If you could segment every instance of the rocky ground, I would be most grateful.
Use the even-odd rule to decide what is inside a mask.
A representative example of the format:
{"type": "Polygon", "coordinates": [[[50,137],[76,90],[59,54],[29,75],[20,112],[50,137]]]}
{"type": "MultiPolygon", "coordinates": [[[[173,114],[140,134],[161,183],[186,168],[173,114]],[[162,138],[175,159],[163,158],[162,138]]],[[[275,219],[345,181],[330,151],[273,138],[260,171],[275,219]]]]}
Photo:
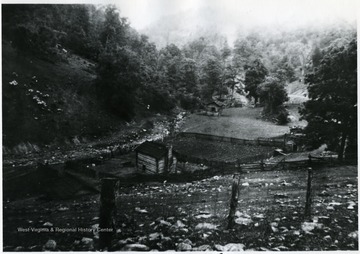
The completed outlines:
{"type": "MultiPolygon", "coordinates": [[[[312,215],[307,221],[303,216],[306,187],[306,171],[298,170],[287,171],[255,172],[242,175],[239,205],[236,214],[235,226],[231,229],[227,229],[227,218],[231,188],[232,176],[217,176],[189,183],[179,182],[148,183],[125,187],[120,187],[117,198],[116,232],[111,249],[127,251],[158,250],[190,251],[215,250],[219,251],[262,250],[358,250],[358,226],[357,169],[356,165],[317,169],[314,173],[312,215]]],[[[91,195],[73,200],[47,201],[36,198],[30,198],[19,201],[4,203],[4,250],[12,251],[45,250],[94,250],[98,247],[99,195],[91,195]],[[32,232],[41,228],[42,232],[32,232]]]]}

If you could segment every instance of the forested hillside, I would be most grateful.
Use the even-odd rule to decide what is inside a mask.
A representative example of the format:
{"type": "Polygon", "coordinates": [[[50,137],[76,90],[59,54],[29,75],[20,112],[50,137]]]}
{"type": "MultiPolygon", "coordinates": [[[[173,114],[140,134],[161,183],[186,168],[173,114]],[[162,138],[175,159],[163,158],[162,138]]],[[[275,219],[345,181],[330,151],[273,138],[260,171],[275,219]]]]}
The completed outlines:
{"type": "Polygon", "coordinates": [[[3,5],[2,11],[3,23],[3,140],[5,146],[11,147],[25,141],[40,145],[51,144],[79,137],[98,135],[117,129],[124,123],[156,114],[171,114],[181,109],[190,110],[200,109],[215,96],[223,100],[231,99],[233,92],[244,94],[255,103],[259,102],[264,107],[263,114],[276,118],[279,123],[285,122],[287,114],[283,104],[288,98],[288,92],[305,91],[304,78],[321,59],[323,52],[334,46],[339,47],[347,45],[355,35],[355,27],[340,22],[336,26],[299,28],[290,32],[282,29],[265,30],[261,28],[243,31],[239,28],[232,46],[221,27],[215,29],[195,26],[195,30],[189,31],[185,22],[169,27],[174,22],[174,18],[163,19],[163,26],[149,26],[144,35],[136,31],[115,6],[71,5],[3,5]],[[169,35],[169,28],[176,36],[169,35]]]}

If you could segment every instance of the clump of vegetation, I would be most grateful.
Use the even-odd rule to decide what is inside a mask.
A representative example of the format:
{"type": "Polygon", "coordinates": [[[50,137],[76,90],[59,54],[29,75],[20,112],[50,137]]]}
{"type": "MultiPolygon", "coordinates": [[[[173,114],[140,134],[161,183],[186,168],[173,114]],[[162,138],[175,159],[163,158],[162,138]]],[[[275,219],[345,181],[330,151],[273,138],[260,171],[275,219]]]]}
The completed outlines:
{"type": "MultiPolygon", "coordinates": [[[[308,125],[305,130],[309,138],[311,147],[317,147],[322,144],[327,144],[330,150],[336,150],[340,160],[346,157],[357,157],[357,54],[357,41],[355,37],[335,42],[328,48],[321,52],[321,60],[314,61],[312,67],[306,77],[306,81],[308,85],[309,96],[310,100],[305,103],[304,107],[301,111],[303,118],[308,121],[308,125]]],[[[319,52],[315,50],[313,58],[315,60],[319,56],[319,52]]]]}

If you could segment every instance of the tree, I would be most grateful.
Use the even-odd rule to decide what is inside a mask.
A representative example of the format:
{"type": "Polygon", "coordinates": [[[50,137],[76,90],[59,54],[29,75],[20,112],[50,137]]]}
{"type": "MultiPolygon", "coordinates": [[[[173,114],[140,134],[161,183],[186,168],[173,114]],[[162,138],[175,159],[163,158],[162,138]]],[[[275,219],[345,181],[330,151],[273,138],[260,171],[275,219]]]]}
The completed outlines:
{"type": "Polygon", "coordinates": [[[265,81],[263,83],[259,85],[257,93],[259,94],[259,97],[263,104],[264,102],[264,113],[267,114],[272,115],[278,113],[279,110],[282,105],[283,107],[283,103],[288,100],[287,92],[286,91],[284,86],[285,84],[280,79],[272,77],[266,77],[265,81]]]}
{"type": "Polygon", "coordinates": [[[312,63],[313,67],[316,67],[320,65],[320,62],[322,58],[322,54],[318,46],[316,46],[314,50],[311,59],[312,57],[312,63]]]}
{"type": "Polygon", "coordinates": [[[213,94],[215,92],[219,92],[221,95],[222,91],[222,67],[220,63],[217,58],[211,57],[213,58],[209,58],[205,65],[204,70],[204,81],[207,86],[205,97],[210,98],[213,94]]]}
{"type": "Polygon", "coordinates": [[[282,60],[276,65],[276,70],[274,74],[274,76],[280,80],[282,82],[288,82],[290,83],[296,80],[295,73],[295,72],[292,66],[289,64],[288,59],[285,55],[282,60]]]}
{"type": "Polygon", "coordinates": [[[357,146],[352,146],[357,138],[357,41],[354,39],[345,46],[334,45],[327,50],[324,55],[317,68],[314,68],[313,71],[306,76],[306,81],[308,85],[309,96],[310,100],[305,103],[305,107],[301,112],[304,119],[308,121],[308,125],[306,128],[306,132],[313,146],[317,146],[325,143],[332,149],[338,150],[338,157],[340,161],[346,156],[353,154],[357,154],[357,146]]]}
{"type": "Polygon", "coordinates": [[[266,76],[268,72],[264,65],[262,64],[260,60],[256,59],[250,66],[245,66],[245,71],[246,69],[245,76],[245,91],[249,93],[249,97],[253,97],[255,101],[255,105],[258,101],[259,96],[258,93],[258,86],[265,80],[265,76],[266,76]]]}

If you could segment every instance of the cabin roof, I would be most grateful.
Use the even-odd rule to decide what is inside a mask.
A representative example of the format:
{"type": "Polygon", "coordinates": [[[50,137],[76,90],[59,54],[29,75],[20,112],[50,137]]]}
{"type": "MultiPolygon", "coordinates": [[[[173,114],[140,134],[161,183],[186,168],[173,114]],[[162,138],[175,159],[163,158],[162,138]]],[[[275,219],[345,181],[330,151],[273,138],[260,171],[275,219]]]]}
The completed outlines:
{"type": "Polygon", "coordinates": [[[148,155],[157,159],[158,159],[162,158],[166,153],[167,155],[168,150],[166,146],[162,144],[154,142],[145,141],[145,142],[138,146],[135,150],[138,152],[148,155]]]}

